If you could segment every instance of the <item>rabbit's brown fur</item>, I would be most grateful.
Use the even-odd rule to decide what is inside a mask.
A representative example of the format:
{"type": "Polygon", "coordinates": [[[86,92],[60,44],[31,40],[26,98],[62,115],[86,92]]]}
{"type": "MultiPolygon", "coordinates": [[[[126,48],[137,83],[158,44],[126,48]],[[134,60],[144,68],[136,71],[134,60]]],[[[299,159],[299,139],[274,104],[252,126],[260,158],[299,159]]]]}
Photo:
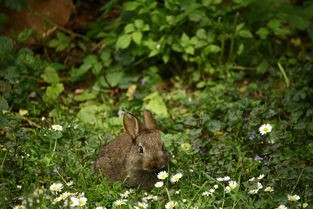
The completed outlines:
{"type": "Polygon", "coordinates": [[[157,180],[155,171],[162,169],[169,162],[169,156],[165,148],[159,132],[156,128],[155,122],[151,112],[145,109],[144,114],[144,125],[133,115],[129,113],[125,113],[124,118],[124,126],[126,133],[118,137],[107,145],[102,148],[95,163],[95,170],[102,172],[110,181],[125,181],[126,185],[133,187],[139,186],[144,189],[148,190],[152,188],[157,180]]]}

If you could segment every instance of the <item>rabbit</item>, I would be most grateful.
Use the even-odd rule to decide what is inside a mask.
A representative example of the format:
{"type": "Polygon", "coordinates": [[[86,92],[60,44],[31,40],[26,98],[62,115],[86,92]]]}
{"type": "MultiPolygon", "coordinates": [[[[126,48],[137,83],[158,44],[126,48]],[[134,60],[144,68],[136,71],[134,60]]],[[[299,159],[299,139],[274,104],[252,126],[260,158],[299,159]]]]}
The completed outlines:
{"type": "Polygon", "coordinates": [[[96,171],[100,171],[104,175],[111,181],[124,181],[127,186],[132,187],[139,187],[145,190],[151,190],[157,181],[156,172],[164,168],[168,163],[170,158],[168,153],[161,138],[159,130],[156,127],[155,121],[152,114],[149,110],[144,110],[143,114],[144,124],[141,123],[137,117],[130,113],[125,113],[123,118],[124,128],[126,132],[115,139],[101,149],[94,165],[96,171]]]}

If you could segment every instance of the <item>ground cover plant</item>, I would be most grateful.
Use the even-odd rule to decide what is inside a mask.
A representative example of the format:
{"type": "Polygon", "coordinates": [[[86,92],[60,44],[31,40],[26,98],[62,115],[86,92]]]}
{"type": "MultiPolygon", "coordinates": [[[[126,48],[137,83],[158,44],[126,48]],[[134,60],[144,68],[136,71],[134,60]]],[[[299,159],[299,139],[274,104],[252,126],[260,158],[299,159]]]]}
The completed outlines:
{"type": "MultiPolygon", "coordinates": [[[[0,111],[0,208],[159,208],[312,208],[313,150],[313,108],[312,43],[312,3],[308,1],[214,1],[182,1],[178,0],[156,1],[136,0],[123,2],[113,0],[106,2],[96,2],[98,18],[93,20],[82,30],[69,33],[70,29],[62,28],[41,46],[41,50],[25,47],[22,41],[33,33],[25,31],[15,38],[0,37],[0,111]],[[154,113],[165,144],[171,155],[171,164],[155,174],[159,180],[151,191],[125,187],[122,182],[110,182],[102,175],[94,171],[93,164],[101,147],[123,131],[122,117],[126,110],[139,116],[143,109],[149,109],[154,113]],[[70,65],[65,63],[78,50],[82,56],[81,62],[70,65]]],[[[88,3],[77,1],[77,9],[83,9],[88,3]]]]}

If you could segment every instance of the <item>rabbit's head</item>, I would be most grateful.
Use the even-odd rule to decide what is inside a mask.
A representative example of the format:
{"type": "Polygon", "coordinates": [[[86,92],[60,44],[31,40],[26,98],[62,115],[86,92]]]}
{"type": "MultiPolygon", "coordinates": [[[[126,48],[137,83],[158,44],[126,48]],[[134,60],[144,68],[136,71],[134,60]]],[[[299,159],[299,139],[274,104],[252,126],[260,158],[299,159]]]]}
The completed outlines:
{"type": "Polygon", "coordinates": [[[144,118],[144,125],[133,115],[129,113],[125,113],[124,118],[124,128],[128,134],[132,139],[133,146],[132,146],[130,154],[127,160],[128,162],[128,169],[151,171],[162,169],[169,161],[169,155],[167,151],[161,138],[159,130],[157,130],[153,116],[151,112],[146,109],[143,114],[144,118]]]}

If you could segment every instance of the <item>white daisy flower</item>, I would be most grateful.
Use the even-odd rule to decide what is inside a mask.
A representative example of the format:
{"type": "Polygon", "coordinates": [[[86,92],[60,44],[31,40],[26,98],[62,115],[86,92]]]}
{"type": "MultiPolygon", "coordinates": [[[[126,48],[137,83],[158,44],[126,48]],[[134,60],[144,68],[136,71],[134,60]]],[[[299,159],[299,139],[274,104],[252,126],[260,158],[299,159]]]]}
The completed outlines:
{"type": "Polygon", "coordinates": [[[168,209],[173,209],[177,204],[177,202],[171,201],[167,203],[166,202],[165,208],[168,209]]]}
{"type": "Polygon", "coordinates": [[[288,208],[284,205],[280,205],[276,208],[274,209],[286,209],[288,208]]]}
{"type": "Polygon", "coordinates": [[[55,131],[62,131],[63,129],[63,127],[62,126],[58,124],[54,124],[53,126],[52,124],[52,129],[55,131]]]}
{"type": "Polygon", "coordinates": [[[265,176],[264,174],[260,174],[257,178],[259,180],[263,179],[265,176]]]}
{"type": "Polygon", "coordinates": [[[237,186],[238,185],[236,181],[229,181],[228,184],[229,185],[225,187],[226,194],[227,193],[228,193],[232,190],[236,188],[237,186]]]}
{"type": "Polygon", "coordinates": [[[13,208],[14,209],[26,209],[26,207],[22,205],[18,205],[13,208]]]}
{"type": "Polygon", "coordinates": [[[300,198],[300,196],[296,195],[288,195],[288,200],[291,201],[298,201],[300,198]]]}
{"type": "Polygon", "coordinates": [[[274,191],[272,187],[269,186],[265,188],[264,191],[267,192],[273,192],[274,191]]]}
{"type": "Polygon", "coordinates": [[[166,171],[162,171],[158,173],[157,178],[161,180],[163,180],[167,178],[168,177],[168,173],[166,171]]]}
{"type": "Polygon", "coordinates": [[[76,206],[84,206],[86,204],[87,200],[87,198],[85,197],[79,197],[78,200],[78,205],[76,206]]]}
{"type": "Polygon", "coordinates": [[[49,187],[50,191],[55,192],[60,192],[63,188],[63,184],[61,183],[54,183],[49,187]]]}
{"type": "Polygon", "coordinates": [[[159,188],[163,186],[164,185],[163,181],[158,181],[160,182],[156,182],[154,186],[157,188],[159,188]]]}
{"type": "Polygon", "coordinates": [[[121,197],[125,199],[128,198],[131,193],[131,191],[125,191],[124,193],[120,194],[121,197]]]}
{"type": "Polygon", "coordinates": [[[171,177],[170,181],[173,183],[176,183],[177,182],[182,178],[183,174],[182,173],[179,173],[175,174],[175,175],[171,177]]]}
{"type": "Polygon", "coordinates": [[[99,206],[94,209],[106,209],[106,207],[99,206]]]}
{"type": "Polygon", "coordinates": [[[263,124],[259,129],[260,134],[263,135],[268,133],[271,132],[272,128],[273,127],[269,124],[263,124]]]}
{"type": "Polygon", "coordinates": [[[249,190],[248,193],[249,194],[257,194],[259,190],[260,189],[251,189],[253,190],[249,190]]]}
{"type": "Polygon", "coordinates": [[[144,209],[148,208],[148,204],[144,202],[138,202],[136,207],[135,205],[134,208],[136,209],[144,209]]]}
{"type": "Polygon", "coordinates": [[[115,201],[114,204],[115,205],[117,206],[126,205],[127,200],[125,199],[119,199],[115,201]]]}

